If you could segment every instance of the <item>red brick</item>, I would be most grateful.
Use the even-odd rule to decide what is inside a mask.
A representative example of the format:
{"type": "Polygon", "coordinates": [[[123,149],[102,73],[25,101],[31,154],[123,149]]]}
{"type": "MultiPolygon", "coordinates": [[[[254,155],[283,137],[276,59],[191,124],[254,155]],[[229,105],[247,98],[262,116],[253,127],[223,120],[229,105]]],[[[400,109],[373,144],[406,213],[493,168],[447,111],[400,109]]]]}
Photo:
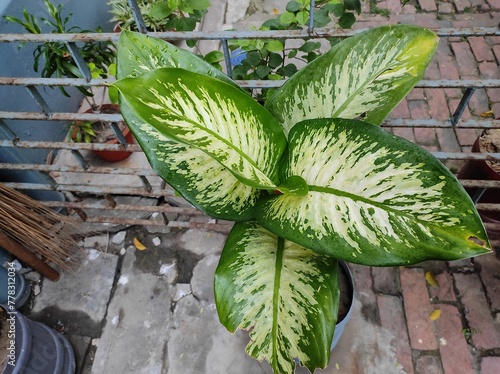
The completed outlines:
{"type": "Polygon", "coordinates": [[[440,317],[435,322],[437,335],[440,343],[439,347],[442,363],[445,373],[470,373],[474,372],[471,358],[463,332],[463,328],[460,314],[457,308],[452,305],[442,304],[435,306],[442,311],[440,317]]]}
{"type": "Polygon", "coordinates": [[[394,267],[372,267],[373,287],[374,292],[382,293],[388,295],[399,295],[401,290],[399,282],[399,272],[398,268],[394,267]]]}
{"type": "Polygon", "coordinates": [[[412,128],[405,128],[402,127],[398,128],[393,128],[393,134],[396,136],[398,136],[406,139],[414,143],[416,142],[415,140],[415,136],[412,128]]]}
{"type": "Polygon", "coordinates": [[[500,117],[500,103],[496,103],[491,106],[491,110],[493,111],[495,118],[496,118],[500,117]]]}
{"type": "Polygon", "coordinates": [[[467,42],[457,42],[455,43],[451,43],[451,47],[456,57],[458,68],[459,73],[461,77],[466,76],[478,76],[478,68],[476,63],[475,58],[469,45],[467,42]]]}
{"type": "Polygon", "coordinates": [[[500,370],[500,357],[483,357],[481,361],[481,368],[480,373],[483,374],[498,374],[500,370]]]}
{"type": "Polygon", "coordinates": [[[460,76],[456,65],[456,61],[448,61],[441,60],[438,64],[439,70],[440,68],[441,77],[444,79],[459,80],[460,76]]]}
{"type": "Polygon", "coordinates": [[[433,0],[418,0],[420,6],[423,11],[428,12],[432,12],[437,11],[437,7],[435,1],[433,0]]]}
{"type": "Polygon", "coordinates": [[[436,279],[438,286],[429,287],[429,292],[433,299],[435,298],[441,302],[445,301],[448,302],[452,302],[456,301],[456,296],[453,289],[453,279],[450,273],[445,271],[437,275],[436,279]]]}
{"type": "Polygon", "coordinates": [[[439,358],[435,356],[426,355],[422,355],[417,358],[416,363],[416,372],[419,374],[443,374],[443,370],[439,358]]]}
{"type": "Polygon", "coordinates": [[[370,267],[351,264],[348,265],[353,275],[356,291],[356,298],[363,304],[363,312],[364,318],[374,323],[378,323],[379,321],[376,298],[372,288],[373,287],[370,267]]]}
{"type": "Polygon", "coordinates": [[[454,274],[455,283],[459,293],[459,298],[464,306],[465,310],[465,317],[468,321],[468,325],[472,333],[472,341],[475,347],[482,349],[489,349],[500,348],[500,333],[499,328],[495,324],[491,314],[487,300],[483,290],[481,282],[478,275],[474,274],[454,274]]]}
{"type": "Polygon", "coordinates": [[[454,61],[454,55],[450,48],[449,38],[440,38],[438,44],[435,56],[440,63],[445,61],[449,62],[450,61],[454,61]]]}
{"type": "Polygon", "coordinates": [[[453,5],[450,3],[438,3],[438,12],[441,14],[452,14],[454,11],[453,5]]]}
{"type": "Polygon", "coordinates": [[[463,12],[465,8],[471,7],[471,4],[469,0],[453,0],[453,1],[458,12],[463,12]]]}
{"type": "Polygon", "coordinates": [[[488,79],[499,79],[500,77],[500,69],[498,64],[494,62],[483,62],[479,63],[479,71],[483,78],[488,79]]]}
{"type": "Polygon", "coordinates": [[[424,88],[413,88],[408,94],[406,98],[408,99],[406,100],[425,100],[424,88]]]}
{"type": "Polygon", "coordinates": [[[485,89],[477,89],[469,102],[469,108],[472,114],[478,116],[490,110],[490,108],[487,95],[485,89]]]}
{"type": "Polygon", "coordinates": [[[424,79],[434,80],[441,79],[441,76],[437,60],[433,60],[429,65],[426,70],[425,72],[424,79]]]}
{"type": "Polygon", "coordinates": [[[386,0],[387,4],[387,8],[391,13],[395,13],[398,14],[402,12],[403,11],[402,4],[400,0],[386,0]]]}
{"type": "Polygon", "coordinates": [[[392,118],[410,118],[410,112],[408,107],[408,103],[406,99],[405,99],[399,103],[392,111],[390,114],[391,119],[392,118]]]}
{"type": "Polygon", "coordinates": [[[456,134],[459,142],[462,148],[462,151],[465,152],[464,147],[468,147],[469,150],[471,146],[472,146],[479,135],[480,131],[480,130],[469,128],[457,128],[456,130],[456,134]]]}
{"type": "Polygon", "coordinates": [[[400,364],[403,368],[405,373],[413,373],[412,355],[406,327],[406,322],[401,301],[397,296],[378,295],[377,299],[381,323],[382,327],[392,332],[394,338],[391,342],[391,347],[396,353],[397,363],[396,364],[400,364]]]}
{"type": "Polygon", "coordinates": [[[408,3],[403,6],[403,13],[406,14],[416,14],[417,12],[417,10],[415,6],[411,4],[408,3]]]}
{"type": "Polygon", "coordinates": [[[434,333],[433,322],[428,318],[432,310],[429,299],[429,295],[427,290],[424,271],[418,268],[401,268],[400,273],[402,292],[404,300],[404,306],[409,334],[411,347],[414,349],[425,350],[433,350],[439,348],[434,333]]]}
{"type": "Polygon", "coordinates": [[[486,2],[490,5],[491,9],[500,10],[500,0],[486,0],[486,2]]]}
{"type": "Polygon", "coordinates": [[[420,145],[435,146],[437,145],[437,139],[436,132],[434,128],[421,128],[417,127],[415,128],[414,129],[414,133],[416,142],[420,145]]]}
{"type": "Polygon", "coordinates": [[[410,112],[411,118],[414,119],[428,119],[429,117],[429,109],[427,101],[423,100],[410,100],[408,101],[408,105],[410,112]]]}
{"type": "Polygon", "coordinates": [[[500,45],[494,45],[492,49],[495,56],[498,62],[499,60],[500,62],[500,45]]]}
{"type": "Polygon", "coordinates": [[[461,152],[461,148],[453,128],[436,128],[436,134],[439,142],[440,150],[446,152],[461,152]]]}
{"type": "Polygon", "coordinates": [[[500,102],[500,88],[487,88],[486,91],[486,93],[490,102],[500,102]]]}
{"type": "Polygon", "coordinates": [[[492,309],[496,310],[500,310],[500,279],[499,275],[500,264],[500,260],[497,259],[494,253],[490,253],[490,254],[479,256],[474,259],[475,263],[481,264],[481,269],[480,276],[485,286],[486,290],[492,309]]]}
{"type": "Polygon", "coordinates": [[[440,149],[436,146],[432,146],[422,145],[420,146],[429,152],[438,152],[439,150],[440,149]]]}
{"type": "Polygon", "coordinates": [[[450,112],[448,108],[448,104],[443,89],[425,89],[425,95],[426,95],[429,108],[429,113],[430,117],[434,119],[445,120],[450,118],[450,112]]]}
{"type": "Polygon", "coordinates": [[[487,43],[484,37],[468,37],[468,41],[475,57],[478,62],[489,61],[494,61],[495,59],[490,46],[487,43]]]}
{"type": "Polygon", "coordinates": [[[494,14],[486,13],[463,13],[461,14],[456,14],[454,18],[457,20],[452,22],[454,27],[470,27],[473,25],[479,27],[494,27],[498,25],[498,20],[494,18],[494,14]]]}

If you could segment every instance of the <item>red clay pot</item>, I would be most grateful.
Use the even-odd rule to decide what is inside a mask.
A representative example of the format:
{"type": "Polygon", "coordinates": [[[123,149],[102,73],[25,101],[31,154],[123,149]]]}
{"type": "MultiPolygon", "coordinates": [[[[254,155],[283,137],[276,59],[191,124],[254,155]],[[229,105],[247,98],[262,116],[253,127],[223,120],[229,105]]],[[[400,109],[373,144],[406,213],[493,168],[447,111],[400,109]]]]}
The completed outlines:
{"type": "MultiPolygon", "coordinates": [[[[129,157],[133,153],[129,151],[100,151],[94,150],[93,153],[100,158],[106,161],[110,162],[114,162],[121,161],[129,157]]],[[[100,108],[100,112],[105,113],[120,113],[120,109],[118,105],[114,104],[103,104],[100,108]]],[[[129,128],[126,125],[122,132],[128,144],[134,144],[134,138],[129,128]]],[[[114,138],[105,142],[105,144],[120,144],[119,138],[114,138]]],[[[94,112],[91,108],[84,113],[92,113],[94,112]]],[[[76,138],[72,135],[73,140],[76,138]]]]}

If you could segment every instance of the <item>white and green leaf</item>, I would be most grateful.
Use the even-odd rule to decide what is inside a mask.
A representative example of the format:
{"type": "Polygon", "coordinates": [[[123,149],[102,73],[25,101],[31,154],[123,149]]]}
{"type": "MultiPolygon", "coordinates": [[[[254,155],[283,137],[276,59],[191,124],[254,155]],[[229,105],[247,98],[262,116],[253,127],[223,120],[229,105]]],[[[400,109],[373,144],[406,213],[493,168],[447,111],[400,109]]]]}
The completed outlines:
{"type": "Polygon", "coordinates": [[[127,106],[122,105],[122,114],[146,156],[153,170],[165,180],[189,202],[203,212],[215,218],[238,221],[245,221],[253,218],[253,211],[257,198],[261,195],[261,191],[248,186],[239,181],[224,167],[217,161],[200,150],[168,139],[158,131],[145,122],[140,120],[130,112],[127,106]]]}
{"type": "Polygon", "coordinates": [[[161,39],[151,37],[140,33],[125,30],[121,32],[117,48],[117,77],[121,79],[129,77],[136,77],[148,72],[161,68],[171,67],[176,68],[180,68],[211,77],[216,78],[239,88],[229,77],[219,70],[196,55],[190,52],[177,47],[161,39]]]}
{"type": "MultiPolygon", "coordinates": [[[[217,218],[240,221],[251,219],[253,207],[257,198],[261,192],[241,183],[230,172],[214,159],[196,148],[184,145],[167,138],[158,131],[136,116],[122,99],[120,105],[122,114],[134,136],[140,145],[153,169],[187,200],[203,212],[217,218]]],[[[181,68],[216,78],[238,87],[230,78],[197,56],[160,39],[129,31],[123,31],[120,36],[117,51],[117,78],[137,77],[160,68],[169,67],[181,68]]]]}
{"type": "Polygon", "coordinates": [[[162,68],[135,78],[125,78],[113,84],[120,92],[122,99],[135,115],[169,139],[197,148],[216,160],[230,171],[241,182],[255,188],[272,190],[276,188],[276,177],[277,167],[286,146],[286,140],[281,128],[274,118],[261,106],[249,96],[237,89],[221,81],[181,69],[171,68],[162,68]]]}
{"type": "Polygon", "coordinates": [[[470,257],[484,253],[491,249],[484,227],[472,201],[451,172],[428,152],[403,139],[395,137],[376,126],[361,121],[342,119],[319,119],[304,121],[294,127],[290,133],[288,150],[284,163],[282,181],[292,176],[299,176],[305,180],[308,186],[308,193],[304,196],[276,195],[263,198],[257,202],[256,219],[261,225],[278,235],[319,252],[347,261],[371,266],[404,265],[431,259],[452,260],[470,257]]]}
{"type": "Polygon", "coordinates": [[[434,33],[421,27],[408,25],[392,25],[374,28],[344,40],[334,46],[326,53],[309,64],[292,77],[265,103],[270,112],[283,124],[286,134],[297,123],[305,119],[322,118],[338,118],[361,119],[374,124],[380,124],[383,120],[421,78],[435,51],[438,39],[434,33]]]}
{"type": "Polygon", "coordinates": [[[338,263],[334,258],[316,253],[291,242],[277,237],[254,222],[245,222],[235,224],[226,242],[215,276],[215,298],[220,321],[232,333],[238,328],[250,330],[250,342],[247,347],[247,353],[259,360],[268,360],[275,373],[293,373],[295,365],[294,358],[312,371],[316,368],[325,367],[329,361],[330,347],[337,318],[339,294],[338,283],[338,263]]]}

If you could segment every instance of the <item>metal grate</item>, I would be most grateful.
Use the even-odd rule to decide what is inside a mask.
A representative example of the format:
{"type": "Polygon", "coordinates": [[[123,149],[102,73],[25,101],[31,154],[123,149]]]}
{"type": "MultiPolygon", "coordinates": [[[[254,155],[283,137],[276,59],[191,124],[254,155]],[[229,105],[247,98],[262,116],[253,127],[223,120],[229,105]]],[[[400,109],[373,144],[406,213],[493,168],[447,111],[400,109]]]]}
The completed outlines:
{"type": "MultiPolygon", "coordinates": [[[[111,79],[92,79],[84,63],[80,65],[83,79],[53,78],[49,79],[36,77],[23,78],[13,77],[0,77],[0,86],[21,86],[27,89],[40,110],[36,112],[22,112],[4,111],[0,105],[0,129],[10,134],[9,139],[0,141],[0,147],[15,148],[47,149],[71,155],[71,162],[66,162],[58,155],[58,161],[50,164],[0,163],[0,170],[34,171],[41,172],[51,176],[47,183],[4,183],[12,188],[27,190],[59,191],[65,195],[64,201],[46,201],[47,206],[62,208],[74,212],[82,221],[99,224],[142,225],[157,225],[171,227],[204,227],[227,232],[231,223],[213,220],[200,214],[197,210],[189,206],[181,207],[175,206],[175,193],[144,163],[138,167],[122,161],[119,166],[89,162],[85,152],[92,150],[130,150],[139,157],[142,153],[138,145],[116,145],[36,141],[22,141],[5,124],[4,120],[64,121],[91,120],[118,121],[122,119],[120,114],[108,114],[53,112],[39,91],[48,86],[72,86],[105,87],[111,79]],[[123,179],[125,183],[117,184],[94,183],[97,177],[99,181],[123,179]],[[116,195],[134,197],[134,202],[121,203],[116,195]],[[150,205],[137,202],[143,198],[160,199],[150,205]]],[[[458,88],[463,90],[463,97],[451,118],[447,120],[427,119],[418,120],[402,119],[387,119],[383,126],[389,129],[401,127],[458,128],[484,129],[489,128],[500,128],[500,122],[492,119],[472,119],[464,121],[459,118],[478,88],[500,88],[500,79],[454,80],[421,80],[416,87],[429,89],[458,88]]],[[[277,39],[348,37],[364,30],[339,30],[327,31],[314,29],[311,24],[304,30],[277,31],[159,32],[147,34],[167,40],[220,40],[225,57],[227,72],[231,72],[228,41],[235,39],[277,39]]],[[[67,43],[74,59],[78,62],[81,58],[76,42],[92,40],[100,41],[107,40],[116,42],[120,36],[116,33],[87,33],[83,34],[0,34],[0,43],[38,43],[56,41],[67,43]]],[[[500,36],[500,28],[477,27],[464,29],[433,29],[440,38],[480,36],[500,36]]],[[[435,156],[444,162],[450,160],[469,160],[500,159],[500,153],[444,152],[432,152],[435,156]]],[[[284,81],[237,81],[243,87],[257,89],[280,86],[284,81]]],[[[500,181],[470,180],[460,180],[465,187],[500,188],[500,181]]],[[[500,204],[478,204],[479,209],[500,211],[500,204]]],[[[140,30],[145,30],[140,13],[134,12],[140,30]]],[[[134,10],[136,0],[128,0],[134,10]]],[[[491,229],[494,224],[486,223],[491,229]]]]}

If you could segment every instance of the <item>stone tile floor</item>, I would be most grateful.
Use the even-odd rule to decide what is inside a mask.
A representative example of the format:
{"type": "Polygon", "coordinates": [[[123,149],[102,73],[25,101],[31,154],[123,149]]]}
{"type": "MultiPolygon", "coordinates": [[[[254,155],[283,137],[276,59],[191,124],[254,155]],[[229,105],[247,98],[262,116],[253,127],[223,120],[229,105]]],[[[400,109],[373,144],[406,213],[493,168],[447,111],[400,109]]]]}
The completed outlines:
{"type": "MultiPolygon", "coordinates": [[[[269,366],[249,358],[243,351],[249,337],[244,333],[229,334],[218,321],[213,300],[213,275],[225,237],[215,231],[132,227],[116,232],[109,230],[85,239],[85,257],[78,272],[65,274],[57,283],[39,279],[35,274],[30,275],[36,295],[25,311],[31,317],[67,334],[75,349],[79,373],[187,373],[270,373],[269,366]],[[131,243],[137,237],[148,249],[139,252],[131,243]]],[[[338,346],[332,353],[330,365],[319,373],[472,373],[491,374],[500,372],[500,261],[492,254],[474,259],[451,263],[427,262],[417,266],[396,268],[373,268],[351,265],[356,287],[353,315],[338,346]],[[435,285],[426,280],[427,272],[437,280],[435,285]]],[[[403,7],[398,0],[384,0],[376,3],[377,8],[389,10],[389,17],[371,13],[367,2],[355,27],[364,28],[385,23],[411,23],[429,27],[496,27],[500,19],[498,0],[413,1],[403,7]]],[[[428,79],[472,79],[482,77],[500,80],[500,36],[468,38],[451,38],[441,41],[435,59],[425,74],[428,79]]],[[[212,30],[258,24],[276,8],[282,9],[287,1],[238,0],[233,2],[215,1],[202,28],[212,30]]],[[[455,109],[462,92],[456,89],[415,89],[392,113],[395,118],[448,118],[455,109]]],[[[469,151],[478,130],[401,128],[391,130],[433,151],[469,151]]],[[[463,118],[476,118],[490,109],[500,117],[500,88],[477,90],[463,118]]],[[[451,161],[448,166],[457,169],[461,164],[451,161]]],[[[296,373],[307,372],[299,368],[296,373]]]]}

